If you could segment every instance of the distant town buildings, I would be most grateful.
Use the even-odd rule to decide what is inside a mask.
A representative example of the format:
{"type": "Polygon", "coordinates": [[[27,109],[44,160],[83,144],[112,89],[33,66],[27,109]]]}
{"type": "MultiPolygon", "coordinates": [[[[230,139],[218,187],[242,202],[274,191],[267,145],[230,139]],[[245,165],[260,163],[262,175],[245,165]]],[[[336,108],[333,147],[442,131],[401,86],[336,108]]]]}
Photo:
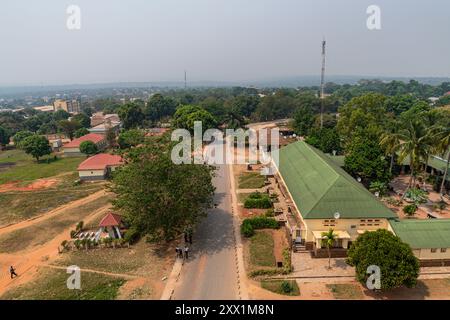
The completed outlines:
{"type": "Polygon", "coordinates": [[[70,100],[56,99],[53,104],[54,108],[54,111],[63,110],[69,113],[73,114],[77,114],[81,112],[80,107],[80,105],[78,101],[74,99],[75,100],[70,100]]]}

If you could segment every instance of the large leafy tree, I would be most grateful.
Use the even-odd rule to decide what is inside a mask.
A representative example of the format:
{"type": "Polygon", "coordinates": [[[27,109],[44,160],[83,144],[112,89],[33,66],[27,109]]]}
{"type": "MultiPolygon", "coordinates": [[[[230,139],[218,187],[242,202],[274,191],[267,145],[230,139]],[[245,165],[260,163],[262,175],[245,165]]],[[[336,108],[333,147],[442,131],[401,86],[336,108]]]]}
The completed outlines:
{"type": "Polygon", "coordinates": [[[84,113],[80,113],[75,115],[74,115],[71,120],[76,121],[83,127],[85,128],[89,128],[91,124],[91,120],[89,116],[84,113]]]}
{"type": "Polygon", "coordinates": [[[40,157],[50,154],[52,151],[50,144],[46,137],[40,135],[34,134],[36,135],[29,136],[22,141],[21,144],[21,148],[28,154],[32,155],[36,160],[38,163],[40,157]]]}
{"type": "Polygon", "coordinates": [[[153,95],[148,102],[144,110],[146,117],[151,121],[156,121],[160,120],[164,117],[171,116],[175,111],[178,104],[175,100],[169,97],[165,97],[159,93],[153,95]]]}
{"type": "Polygon", "coordinates": [[[97,153],[98,151],[97,145],[91,141],[84,141],[79,145],[80,152],[84,153],[87,155],[92,155],[97,153]]]}
{"type": "Polygon", "coordinates": [[[356,276],[357,280],[364,284],[370,275],[367,272],[368,267],[372,265],[379,266],[381,273],[381,290],[391,289],[402,286],[412,287],[416,285],[417,280],[419,273],[419,261],[414,255],[409,245],[402,242],[400,238],[387,230],[380,229],[372,232],[366,232],[359,236],[348,251],[348,257],[347,262],[356,268],[356,276]]]}
{"type": "Polygon", "coordinates": [[[75,132],[80,128],[81,128],[81,126],[79,122],[74,120],[71,121],[67,120],[62,120],[58,122],[58,126],[63,133],[71,140],[73,140],[75,132]]]}
{"type": "Polygon", "coordinates": [[[2,147],[9,143],[10,134],[9,133],[7,130],[0,126],[0,147],[2,147]]]}
{"type": "Polygon", "coordinates": [[[334,152],[339,153],[342,151],[340,137],[335,129],[327,128],[324,127],[323,129],[316,129],[312,130],[310,134],[305,141],[310,144],[319,149],[323,152],[328,153],[332,153],[334,152]]]}
{"type": "Polygon", "coordinates": [[[303,105],[302,105],[295,111],[292,126],[296,134],[300,136],[305,136],[309,134],[313,128],[314,123],[315,119],[315,116],[311,107],[305,104],[303,105]]]}
{"type": "Polygon", "coordinates": [[[145,145],[134,149],[126,154],[127,165],[117,171],[114,176],[111,189],[118,195],[113,205],[123,212],[126,220],[134,231],[142,236],[148,235],[151,240],[170,240],[183,231],[186,227],[195,225],[207,213],[207,209],[212,206],[214,190],[212,183],[213,168],[205,165],[185,164],[175,165],[171,159],[171,149],[174,144],[170,142],[168,136],[149,138],[145,145]]]}
{"type": "Polygon", "coordinates": [[[24,139],[28,137],[33,135],[33,133],[29,131],[18,131],[12,138],[14,144],[17,148],[21,148],[21,144],[24,139]]]}
{"type": "Polygon", "coordinates": [[[440,194],[442,201],[445,187],[446,178],[448,174],[449,170],[450,162],[450,110],[443,110],[439,112],[440,116],[440,121],[436,124],[435,128],[431,129],[431,133],[436,139],[437,145],[436,143],[438,153],[445,157],[446,157],[447,163],[445,167],[440,188],[440,194]]]}
{"type": "Polygon", "coordinates": [[[382,95],[374,93],[370,93],[365,95],[354,98],[339,109],[339,118],[337,126],[338,130],[346,145],[353,140],[354,135],[361,129],[371,128],[381,130],[388,119],[385,104],[386,97],[382,95]]]}
{"type": "Polygon", "coordinates": [[[353,138],[348,145],[346,150],[347,154],[345,158],[345,170],[354,176],[358,176],[363,179],[370,182],[375,181],[388,182],[391,176],[388,169],[389,165],[386,159],[383,151],[379,144],[379,137],[376,130],[366,129],[358,129],[356,133],[353,134],[353,138]]]}
{"type": "Polygon", "coordinates": [[[119,109],[118,114],[122,122],[123,128],[127,130],[133,128],[135,128],[141,126],[144,120],[144,113],[142,112],[142,108],[136,103],[127,103],[119,109]]]}
{"type": "Polygon", "coordinates": [[[118,143],[121,149],[124,149],[136,146],[143,143],[145,138],[145,132],[142,130],[136,129],[132,129],[130,130],[124,131],[120,133],[118,139],[118,143]]]}
{"type": "Polygon", "coordinates": [[[81,137],[85,135],[89,134],[89,130],[87,128],[83,127],[78,129],[74,132],[74,137],[77,138],[81,137]]]}
{"type": "Polygon", "coordinates": [[[185,105],[178,108],[173,117],[172,124],[172,128],[176,129],[180,128],[189,130],[189,131],[193,132],[194,128],[194,121],[201,121],[203,131],[208,129],[213,128],[217,125],[216,119],[207,111],[198,106],[192,105],[185,105]]]}

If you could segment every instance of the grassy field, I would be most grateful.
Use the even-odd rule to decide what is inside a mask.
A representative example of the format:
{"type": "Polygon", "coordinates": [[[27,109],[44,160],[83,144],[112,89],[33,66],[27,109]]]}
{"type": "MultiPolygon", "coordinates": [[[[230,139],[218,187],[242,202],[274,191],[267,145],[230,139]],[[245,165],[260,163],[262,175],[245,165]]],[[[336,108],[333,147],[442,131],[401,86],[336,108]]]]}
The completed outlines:
{"type": "Polygon", "coordinates": [[[40,190],[30,191],[8,192],[0,193],[0,226],[18,222],[24,220],[28,219],[54,209],[71,201],[83,198],[103,188],[102,183],[88,183],[75,186],[74,181],[79,177],[76,173],[61,177],[62,182],[55,187],[40,190]]]}
{"type": "Polygon", "coordinates": [[[268,280],[264,281],[261,281],[261,287],[272,292],[283,295],[292,296],[298,296],[300,295],[300,291],[296,281],[294,280],[285,280],[287,281],[279,280],[268,280]],[[291,286],[292,290],[291,292],[285,292],[282,287],[282,282],[287,282],[291,286]]]}
{"type": "Polygon", "coordinates": [[[246,172],[239,176],[239,180],[238,187],[240,189],[253,189],[262,188],[264,185],[265,180],[265,176],[260,174],[259,172],[246,172]]]}
{"type": "Polygon", "coordinates": [[[355,284],[326,284],[327,288],[331,291],[335,299],[342,299],[347,300],[352,299],[359,300],[364,298],[364,296],[359,286],[355,284]]]}
{"type": "Polygon", "coordinates": [[[84,219],[88,215],[94,211],[108,204],[112,198],[111,196],[106,196],[97,200],[66,211],[65,213],[56,216],[48,220],[40,222],[29,227],[8,233],[0,237],[0,252],[7,253],[13,253],[27,248],[33,246],[43,244],[50,240],[72,225],[84,219]]]}
{"type": "Polygon", "coordinates": [[[42,158],[38,164],[35,159],[20,150],[9,150],[0,152],[0,184],[15,181],[23,181],[25,182],[43,178],[47,178],[67,172],[77,171],[75,170],[81,162],[87,158],[83,157],[58,158],[55,160],[53,155],[42,158]]]}
{"type": "Polygon", "coordinates": [[[269,267],[275,267],[276,263],[274,253],[274,241],[271,234],[262,230],[263,231],[257,231],[254,236],[250,237],[250,244],[249,248],[250,254],[250,263],[256,266],[269,267]]]}
{"type": "Polygon", "coordinates": [[[0,299],[9,300],[112,300],[117,298],[120,287],[126,282],[124,279],[95,273],[81,272],[81,290],[71,290],[67,288],[66,282],[69,276],[65,270],[50,269],[44,268],[40,270],[40,274],[36,280],[27,284],[10,290],[0,297],[0,299]]]}

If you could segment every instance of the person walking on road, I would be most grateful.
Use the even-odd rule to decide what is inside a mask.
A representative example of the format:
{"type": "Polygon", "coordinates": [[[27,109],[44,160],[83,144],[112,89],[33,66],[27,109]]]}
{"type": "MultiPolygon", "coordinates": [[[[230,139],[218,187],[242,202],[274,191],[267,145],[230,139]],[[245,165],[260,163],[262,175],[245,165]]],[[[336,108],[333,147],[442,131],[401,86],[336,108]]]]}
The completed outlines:
{"type": "Polygon", "coordinates": [[[188,259],[189,251],[189,247],[187,246],[185,246],[184,251],[184,257],[187,261],[188,259]]]}
{"type": "Polygon", "coordinates": [[[177,258],[180,258],[180,250],[182,249],[177,246],[176,249],[176,254],[177,258]]]}
{"type": "Polygon", "coordinates": [[[12,266],[10,266],[10,275],[12,280],[13,278],[18,276],[15,271],[14,267],[12,266]]]}

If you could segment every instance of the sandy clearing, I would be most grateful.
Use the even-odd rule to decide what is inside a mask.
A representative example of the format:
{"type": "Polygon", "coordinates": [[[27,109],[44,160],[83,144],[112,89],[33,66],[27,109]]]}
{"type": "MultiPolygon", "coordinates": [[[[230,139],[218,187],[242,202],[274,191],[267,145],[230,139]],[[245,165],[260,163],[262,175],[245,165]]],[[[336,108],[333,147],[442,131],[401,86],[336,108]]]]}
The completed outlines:
{"type": "Polygon", "coordinates": [[[76,200],[68,203],[64,205],[38,216],[13,224],[1,227],[0,228],[0,235],[12,232],[20,229],[28,227],[51,218],[55,216],[63,213],[67,210],[72,209],[93,201],[107,194],[106,190],[101,190],[81,199],[76,200]]]}
{"type": "MultiPolygon", "coordinates": [[[[55,238],[43,245],[31,248],[15,254],[0,254],[0,295],[11,288],[28,282],[34,279],[38,273],[38,267],[43,264],[48,264],[59,255],[58,250],[59,246],[63,240],[67,240],[70,231],[75,227],[76,223],[62,232],[55,238]],[[11,280],[9,274],[9,267],[11,264],[15,267],[19,277],[11,280]]],[[[107,205],[88,215],[84,221],[88,223],[95,219],[98,216],[105,213],[110,209],[111,205],[107,205]]],[[[63,206],[64,209],[59,208],[62,212],[57,212],[59,214],[72,207],[80,205],[80,203],[75,204],[71,203],[71,206],[63,206]]],[[[86,202],[95,200],[98,197],[89,198],[93,196],[82,199],[86,202]],[[85,199],[90,198],[89,201],[85,199]]],[[[37,222],[37,218],[33,221],[28,221],[29,226],[37,222]]],[[[15,230],[13,229],[8,232],[15,230]]]]}

